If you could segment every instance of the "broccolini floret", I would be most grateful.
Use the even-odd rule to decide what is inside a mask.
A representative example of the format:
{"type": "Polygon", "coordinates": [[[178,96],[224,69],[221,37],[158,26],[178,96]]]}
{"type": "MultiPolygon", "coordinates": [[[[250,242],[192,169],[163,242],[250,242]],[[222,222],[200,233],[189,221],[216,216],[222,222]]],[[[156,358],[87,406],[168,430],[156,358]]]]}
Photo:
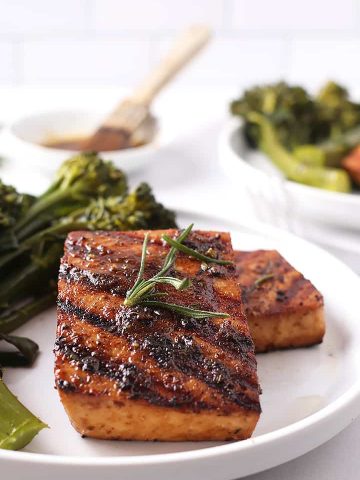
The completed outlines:
{"type": "Polygon", "coordinates": [[[17,237],[21,240],[28,237],[34,232],[49,222],[62,217],[78,208],[88,205],[93,198],[102,197],[106,198],[111,195],[122,196],[127,193],[127,180],[125,174],[110,162],[102,160],[96,153],[81,153],[69,159],[61,166],[56,175],[55,181],[45,193],[38,197],[26,214],[17,223],[15,230],[17,237]]]}
{"type": "Polygon", "coordinates": [[[5,229],[13,226],[19,218],[27,212],[32,204],[34,203],[35,197],[26,194],[22,194],[18,193],[16,189],[12,186],[6,185],[0,180],[0,233],[5,229]]]}

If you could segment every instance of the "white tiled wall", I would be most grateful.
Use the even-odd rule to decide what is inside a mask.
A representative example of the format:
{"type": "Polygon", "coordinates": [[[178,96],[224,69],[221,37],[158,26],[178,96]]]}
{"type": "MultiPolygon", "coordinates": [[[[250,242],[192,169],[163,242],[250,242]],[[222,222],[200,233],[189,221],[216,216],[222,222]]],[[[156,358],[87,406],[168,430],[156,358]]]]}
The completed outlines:
{"type": "Polygon", "coordinates": [[[135,82],[163,55],[175,34],[189,23],[209,23],[215,30],[216,36],[210,47],[178,80],[184,84],[241,85],[283,78],[309,83],[318,84],[328,77],[341,80],[355,87],[360,83],[360,0],[60,0],[0,0],[0,84],[48,84],[129,85],[135,82]]]}

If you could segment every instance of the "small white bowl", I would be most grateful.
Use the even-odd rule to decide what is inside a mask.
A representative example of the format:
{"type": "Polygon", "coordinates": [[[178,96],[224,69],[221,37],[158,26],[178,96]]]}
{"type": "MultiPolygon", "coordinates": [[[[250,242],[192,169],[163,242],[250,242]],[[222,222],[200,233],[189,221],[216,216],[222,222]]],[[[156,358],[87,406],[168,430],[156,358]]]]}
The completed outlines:
{"type": "MultiPolygon", "coordinates": [[[[57,170],[64,160],[79,152],[43,146],[43,143],[52,138],[81,137],[92,133],[105,117],[107,112],[79,110],[66,110],[62,111],[54,111],[42,112],[23,117],[17,120],[3,131],[1,137],[1,151],[12,160],[20,164],[41,169],[47,173],[52,173],[57,170]]],[[[129,173],[139,169],[149,164],[156,159],[155,153],[168,141],[162,133],[158,133],[150,143],[137,147],[114,151],[100,152],[103,158],[112,160],[114,164],[129,173]]]]}
{"type": "Polygon", "coordinates": [[[291,228],[295,220],[308,219],[360,233],[360,196],[357,192],[348,194],[333,192],[300,184],[286,180],[279,170],[272,165],[270,160],[261,153],[248,148],[242,132],[242,124],[236,119],[232,119],[224,127],[219,138],[219,160],[221,166],[231,181],[247,190],[251,197],[256,211],[261,220],[272,224],[284,226],[301,233],[297,229],[291,228]]]}

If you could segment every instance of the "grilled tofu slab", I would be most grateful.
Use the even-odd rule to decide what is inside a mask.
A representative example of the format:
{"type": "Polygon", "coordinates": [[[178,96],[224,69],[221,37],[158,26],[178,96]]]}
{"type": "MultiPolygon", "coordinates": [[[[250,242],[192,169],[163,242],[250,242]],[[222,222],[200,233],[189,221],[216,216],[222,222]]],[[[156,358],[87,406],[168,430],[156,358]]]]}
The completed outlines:
{"type": "MultiPolygon", "coordinates": [[[[131,232],[71,232],[67,238],[59,275],[58,314],[55,372],[56,385],[63,405],[75,429],[85,436],[107,439],[181,441],[245,439],[251,436],[260,415],[259,390],[253,344],[241,303],[241,292],[237,281],[235,265],[205,265],[195,259],[179,253],[170,275],[191,278],[191,287],[179,292],[169,286],[159,285],[159,291],[168,294],[167,302],[230,314],[228,318],[194,319],[160,309],[137,306],[129,308],[123,305],[125,293],[134,284],[140,265],[140,258],[145,231],[131,232]]],[[[203,253],[211,250],[219,259],[234,260],[229,233],[196,231],[191,233],[185,244],[203,253]]],[[[148,245],[144,277],[149,278],[160,270],[169,247],[162,239],[163,231],[151,231],[148,245]]],[[[169,229],[166,234],[176,237],[179,231],[169,229]]]]}
{"type": "Polygon", "coordinates": [[[238,280],[243,293],[242,298],[251,334],[255,344],[256,352],[265,352],[270,350],[309,346],[321,343],[325,332],[325,326],[323,300],[321,293],[299,272],[294,268],[276,251],[259,250],[251,252],[245,252],[235,251],[235,260],[238,276],[238,280]]]}

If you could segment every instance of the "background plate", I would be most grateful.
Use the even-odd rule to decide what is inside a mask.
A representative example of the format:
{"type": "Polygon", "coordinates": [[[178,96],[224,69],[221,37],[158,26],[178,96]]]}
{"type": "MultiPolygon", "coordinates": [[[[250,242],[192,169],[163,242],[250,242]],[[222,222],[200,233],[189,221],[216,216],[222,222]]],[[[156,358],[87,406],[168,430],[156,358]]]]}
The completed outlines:
{"type": "Polygon", "coordinates": [[[143,480],[182,479],[233,479],[273,467],[298,456],[325,442],[347,425],[360,413],[360,331],[357,312],[357,299],[360,289],[360,280],[351,270],[323,250],[278,229],[261,225],[246,226],[189,212],[179,212],[179,222],[182,226],[194,221],[197,228],[231,230],[234,247],[239,249],[276,248],[295,266],[314,282],[325,296],[328,329],[324,343],[317,347],[259,355],[259,375],[263,390],[262,401],[263,413],[253,438],[242,442],[221,443],[169,443],[113,442],[83,439],[73,430],[53,388],[53,347],[56,320],[55,309],[47,311],[19,330],[20,334],[29,335],[39,343],[41,352],[34,369],[6,370],[5,381],[27,406],[52,427],[44,431],[22,452],[0,451],[0,467],[4,478],[50,479],[57,480],[64,477],[91,480],[99,477],[103,480],[115,478],[143,480]]]}

